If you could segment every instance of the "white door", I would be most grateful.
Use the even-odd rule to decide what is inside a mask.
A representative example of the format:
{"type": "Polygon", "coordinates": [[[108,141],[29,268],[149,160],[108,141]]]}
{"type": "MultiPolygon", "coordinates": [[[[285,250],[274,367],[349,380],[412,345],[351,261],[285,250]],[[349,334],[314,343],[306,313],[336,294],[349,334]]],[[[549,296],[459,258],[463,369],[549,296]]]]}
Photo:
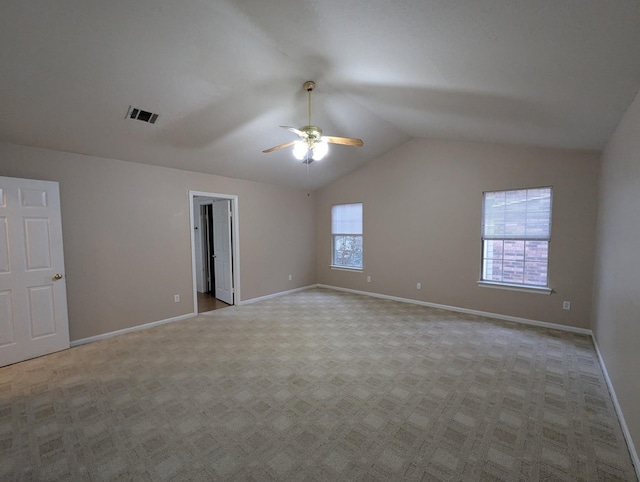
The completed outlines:
{"type": "Polygon", "coordinates": [[[64,349],[69,348],[69,336],[60,208],[59,188],[57,182],[0,177],[0,367],[64,349]]]}
{"type": "Polygon", "coordinates": [[[233,304],[232,268],[231,231],[231,213],[229,200],[218,200],[213,203],[214,245],[214,254],[215,258],[214,262],[215,274],[215,292],[216,298],[229,304],[233,304]]]}

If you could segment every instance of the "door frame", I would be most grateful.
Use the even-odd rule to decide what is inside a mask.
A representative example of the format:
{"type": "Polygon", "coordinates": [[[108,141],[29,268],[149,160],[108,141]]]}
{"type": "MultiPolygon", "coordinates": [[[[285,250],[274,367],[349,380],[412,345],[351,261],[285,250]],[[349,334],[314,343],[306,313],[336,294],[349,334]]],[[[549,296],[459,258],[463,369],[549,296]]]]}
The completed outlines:
{"type": "Polygon", "coordinates": [[[197,283],[195,243],[195,225],[194,216],[199,214],[194,212],[194,197],[206,197],[216,199],[226,199],[231,201],[232,220],[231,224],[232,246],[232,261],[233,297],[234,305],[239,304],[241,299],[240,278],[239,234],[238,195],[233,195],[189,190],[189,197],[190,227],[192,270],[193,313],[198,315],[197,294],[197,283]]]}

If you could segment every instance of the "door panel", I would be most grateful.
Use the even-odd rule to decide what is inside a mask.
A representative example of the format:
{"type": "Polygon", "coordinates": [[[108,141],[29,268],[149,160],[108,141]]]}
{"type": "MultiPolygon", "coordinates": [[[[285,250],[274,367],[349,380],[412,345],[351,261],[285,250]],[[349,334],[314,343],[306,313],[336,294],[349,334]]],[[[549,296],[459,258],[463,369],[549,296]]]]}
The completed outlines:
{"type": "Polygon", "coordinates": [[[14,323],[11,302],[11,291],[0,292],[0,347],[14,343],[15,339],[14,334],[14,323]]]}
{"type": "Polygon", "coordinates": [[[24,234],[27,270],[51,269],[51,253],[50,248],[51,244],[51,239],[49,229],[48,219],[44,218],[24,218],[24,234]]]}
{"type": "Polygon", "coordinates": [[[9,252],[8,248],[9,246],[7,232],[7,221],[5,217],[1,217],[0,220],[0,273],[8,273],[10,270],[9,252]]]}
{"type": "Polygon", "coordinates": [[[46,190],[40,189],[34,189],[22,188],[19,190],[20,196],[21,207],[47,207],[47,194],[46,190]]]}
{"type": "Polygon", "coordinates": [[[52,182],[0,177],[0,367],[9,364],[64,349],[69,347],[69,338],[61,222],[58,183],[52,182]]]}
{"type": "Polygon", "coordinates": [[[28,288],[29,296],[29,311],[31,326],[30,338],[35,339],[50,335],[55,334],[55,324],[53,294],[53,285],[32,287],[28,288]]]}

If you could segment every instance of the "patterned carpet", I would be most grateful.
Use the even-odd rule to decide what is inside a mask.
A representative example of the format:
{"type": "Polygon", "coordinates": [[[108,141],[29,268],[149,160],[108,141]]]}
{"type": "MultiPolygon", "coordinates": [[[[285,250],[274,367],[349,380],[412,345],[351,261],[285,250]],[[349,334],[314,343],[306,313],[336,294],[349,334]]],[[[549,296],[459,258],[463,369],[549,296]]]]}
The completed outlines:
{"type": "Polygon", "coordinates": [[[313,289],[112,338],[0,369],[0,480],[121,480],[144,481],[184,480],[285,481],[484,481],[590,481],[637,480],[590,338],[584,336],[322,289],[313,289]]]}

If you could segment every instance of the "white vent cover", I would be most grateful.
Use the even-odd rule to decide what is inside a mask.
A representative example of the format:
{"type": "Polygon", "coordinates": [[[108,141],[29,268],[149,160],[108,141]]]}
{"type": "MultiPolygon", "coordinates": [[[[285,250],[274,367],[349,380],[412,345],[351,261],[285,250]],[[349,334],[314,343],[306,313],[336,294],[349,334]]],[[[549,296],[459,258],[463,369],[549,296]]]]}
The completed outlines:
{"type": "Polygon", "coordinates": [[[154,113],[141,109],[134,107],[130,105],[128,109],[127,114],[125,118],[135,119],[146,123],[155,124],[159,116],[159,114],[154,113]]]}

